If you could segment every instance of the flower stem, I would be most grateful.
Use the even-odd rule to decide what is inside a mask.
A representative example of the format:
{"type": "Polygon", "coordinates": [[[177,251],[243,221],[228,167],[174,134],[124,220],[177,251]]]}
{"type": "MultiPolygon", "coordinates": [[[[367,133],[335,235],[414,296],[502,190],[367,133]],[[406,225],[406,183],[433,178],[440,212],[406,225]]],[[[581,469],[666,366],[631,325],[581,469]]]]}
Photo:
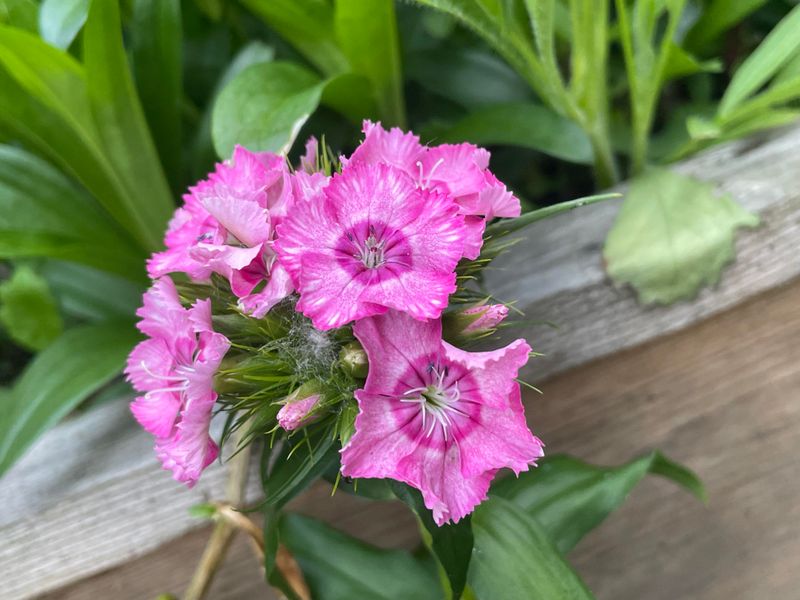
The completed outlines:
{"type": "MultiPolygon", "coordinates": [[[[237,528],[229,519],[221,518],[216,524],[184,595],[184,600],[202,600],[206,595],[214,577],[226,554],[237,528]]],[[[229,462],[229,474],[226,489],[226,493],[229,507],[241,506],[244,500],[250,460],[250,446],[248,445],[237,453],[229,462]]],[[[236,444],[240,443],[245,428],[240,428],[240,438],[236,440],[236,444]]]]}

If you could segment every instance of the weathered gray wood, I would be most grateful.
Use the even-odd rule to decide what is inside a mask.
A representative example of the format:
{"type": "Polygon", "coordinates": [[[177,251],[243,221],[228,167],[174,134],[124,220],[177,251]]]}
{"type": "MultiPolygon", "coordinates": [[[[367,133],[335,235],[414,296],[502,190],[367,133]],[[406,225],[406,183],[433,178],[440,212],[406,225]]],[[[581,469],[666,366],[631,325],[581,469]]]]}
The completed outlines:
{"type": "MultiPolygon", "coordinates": [[[[546,441],[548,453],[569,452],[598,464],[618,464],[655,447],[696,470],[708,488],[708,507],[675,485],[657,477],[646,478],[632,493],[621,509],[578,545],[569,558],[599,600],[788,600],[797,598],[800,570],[800,462],[796,457],[800,415],[800,362],[796,361],[800,337],[800,280],[783,289],[773,291],[682,332],[565,372],[540,384],[545,394],[526,393],[526,410],[532,429],[546,441]]],[[[47,596],[47,600],[137,600],[168,591],[179,595],[185,587],[209,532],[189,534],[140,559],[47,596]]],[[[339,493],[332,500],[324,486],[317,486],[292,508],[318,516],[370,542],[409,547],[416,538],[416,527],[405,507],[363,502],[339,493]]],[[[209,596],[217,600],[276,597],[267,591],[249,549],[242,543],[226,561],[209,596]]]]}
{"type": "Polygon", "coordinates": [[[487,271],[487,288],[502,300],[516,300],[527,321],[555,323],[557,329],[541,325],[513,330],[512,335],[526,337],[534,349],[546,355],[529,363],[528,376],[538,379],[679,329],[730,307],[749,297],[787,282],[800,274],[800,128],[794,128],[765,143],[751,139],[720,147],[681,166],[680,171],[718,184],[719,189],[728,192],[747,209],[759,215],[762,222],[757,229],[739,231],[737,238],[737,260],[725,270],[719,285],[701,291],[697,298],[667,306],[640,307],[631,288],[614,288],[604,271],[602,260],[603,242],[616,216],[621,200],[615,200],[590,206],[537,223],[523,231],[526,238],[496,262],[496,269],[487,271]]]}
{"type": "MultiPolygon", "coordinates": [[[[738,262],[727,270],[718,288],[703,291],[696,300],[667,307],[641,308],[630,291],[611,287],[602,270],[600,247],[618,207],[613,202],[594,206],[538,224],[526,231],[528,239],[500,262],[487,281],[500,299],[518,298],[529,319],[555,321],[561,329],[538,327],[524,333],[545,357],[532,362],[531,377],[535,380],[680,328],[799,275],[800,263],[796,257],[800,217],[800,129],[793,129],[764,144],[754,145],[753,140],[726,146],[686,164],[685,170],[718,182],[748,208],[761,214],[763,227],[740,235],[738,262]]],[[[221,498],[223,474],[214,466],[190,493],[157,467],[148,438],[131,420],[122,402],[108,405],[64,423],[44,437],[0,483],[0,573],[4,573],[2,597],[25,598],[89,576],[142,555],[200,525],[188,516],[188,507],[207,498],[221,498]]]]}

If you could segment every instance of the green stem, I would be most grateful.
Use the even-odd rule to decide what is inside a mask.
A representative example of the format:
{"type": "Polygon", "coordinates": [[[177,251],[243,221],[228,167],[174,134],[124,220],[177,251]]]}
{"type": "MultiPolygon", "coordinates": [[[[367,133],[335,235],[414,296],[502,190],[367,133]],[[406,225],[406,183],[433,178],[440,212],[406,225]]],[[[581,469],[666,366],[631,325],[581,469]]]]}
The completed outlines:
{"type": "Polygon", "coordinates": [[[608,127],[598,124],[593,131],[588,132],[594,155],[593,172],[596,185],[598,189],[605,189],[619,182],[619,174],[610,143],[608,127]]]}

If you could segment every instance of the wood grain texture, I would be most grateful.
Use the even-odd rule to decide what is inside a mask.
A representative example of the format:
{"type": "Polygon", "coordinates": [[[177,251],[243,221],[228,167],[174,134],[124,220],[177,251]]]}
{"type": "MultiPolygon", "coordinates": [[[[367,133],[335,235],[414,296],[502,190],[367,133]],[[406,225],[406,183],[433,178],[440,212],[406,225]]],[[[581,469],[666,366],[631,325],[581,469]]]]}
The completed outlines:
{"type": "Polygon", "coordinates": [[[486,271],[487,288],[501,300],[515,300],[529,322],[549,322],[558,327],[535,326],[509,331],[509,336],[526,337],[535,350],[546,354],[540,361],[529,363],[527,376],[539,379],[679,329],[731,307],[749,297],[785,283],[800,275],[800,260],[796,259],[800,234],[800,127],[767,137],[753,138],[722,146],[678,166],[679,171],[717,184],[718,191],[727,192],[745,208],[761,217],[759,228],[740,231],[736,238],[736,262],[725,269],[719,285],[703,289],[695,299],[666,306],[640,307],[632,289],[612,286],[603,268],[602,247],[622,200],[607,201],[541,221],[523,230],[524,239],[486,271]]]}
{"type": "MultiPolygon", "coordinates": [[[[767,294],[683,332],[561,374],[542,383],[544,395],[527,395],[527,413],[534,431],[544,439],[549,453],[569,452],[596,463],[616,464],[656,447],[696,470],[705,482],[711,499],[706,507],[672,484],[651,476],[635,489],[625,505],[578,545],[570,559],[600,600],[756,600],[797,598],[800,583],[800,462],[796,456],[800,431],[800,282],[767,294]]],[[[88,600],[101,597],[129,600],[148,598],[167,590],[179,593],[203,547],[206,531],[192,533],[140,559],[45,597],[49,600],[88,600]]],[[[416,538],[414,524],[403,507],[387,503],[368,503],[340,494],[329,500],[325,486],[318,486],[293,506],[298,510],[318,516],[369,541],[410,548],[416,538]]],[[[270,598],[242,539],[219,574],[211,599],[270,598]]]]}
{"type": "MultiPolygon", "coordinates": [[[[696,300],[667,307],[639,307],[631,290],[614,288],[603,274],[600,248],[619,206],[613,202],[592,206],[539,223],[524,231],[527,238],[489,272],[487,283],[500,299],[518,298],[528,321],[555,321],[561,328],[535,327],[521,332],[544,357],[531,362],[526,378],[535,381],[685,327],[800,275],[797,247],[800,236],[800,127],[764,137],[731,144],[691,160],[680,169],[714,181],[762,218],[761,228],[738,235],[738,261],[726,270],[719,285],[700,294],[696,300]]],[[[189,493],[157,468],[150,437],[136,426],[123,402],[107,405],[59,425],[40,440],[0,482],[0,571],[6,575],[0,595],[20,599],[61,587],[141,556],[198,526],[186,511],[194,503],[223,497],[223,472],[217,465],[208,470],[197,487],[189,493]]],[[[628,441],[617,437],[608,444],[614,448],[628,441]]]]}

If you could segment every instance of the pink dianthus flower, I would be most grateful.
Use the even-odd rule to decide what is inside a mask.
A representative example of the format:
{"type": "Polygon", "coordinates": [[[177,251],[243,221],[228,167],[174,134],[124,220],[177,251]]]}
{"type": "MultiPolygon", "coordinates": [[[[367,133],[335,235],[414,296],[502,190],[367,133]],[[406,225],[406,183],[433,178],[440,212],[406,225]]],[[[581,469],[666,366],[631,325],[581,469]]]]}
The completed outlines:
{"type": "Polygon", "coordinates": [[[527,428],[517,377],[518,370],[527,362],[530,348],[522,338],[497,351],[472,353],[460,350],[441,340],[441,321],[418,322],[399,312],[392,311],[357,322],[353,331],[369,357],[369,371],[364,388],[355,392],[360,410],[355,422],[355,433],[341,453],[342,474],[349,477],[392,478],[419,489],[437,524],[460,520],[485,498],[491,481],[499,469],[506,467],[517,473],[525,471],[543,455],[541,442],[527,428]]]}
{"type": "Polygon", "coordinates": [[[432,190],[419,189],[407,174],[386,164],[357,164],[334,176],[328,185],[307,201],[295,203],[292,212],[278,228],[278,237],[274,245],[281,263],[288,271],[300,295],[296,308],[312,320],[315,327],[324,330],[339,327],[354,320],[386,312],[390,308],[405,311],[417,319],[437,318],[447,305],[448,297],[456,288],[455,267],[463,253],[464,235],[464,218],[458,214],[458,207],[450,197],[432,190]]]}
{"type": "Polygon", "coordinates": [[[173,470],[174,478],[192,487],[202,472],[218,456],[218,447],[209,434],[209,425],[217,395],[213,389],[213,377],[230,345],[227,337],[213,331],[211,324],[211,305],[209,300],[199,300],[189,310],[182,307],[172,280],[165,277],[154,282],[152,287],[144,294],[143,305],[136,313],[142,319],[136,326],[149,337],[137,345],[129,356],[125,372],[134,389],[145,393],[131,402],[131,411],[142,426],[156,437],[156,452],[165,469],[173,470]]]}

